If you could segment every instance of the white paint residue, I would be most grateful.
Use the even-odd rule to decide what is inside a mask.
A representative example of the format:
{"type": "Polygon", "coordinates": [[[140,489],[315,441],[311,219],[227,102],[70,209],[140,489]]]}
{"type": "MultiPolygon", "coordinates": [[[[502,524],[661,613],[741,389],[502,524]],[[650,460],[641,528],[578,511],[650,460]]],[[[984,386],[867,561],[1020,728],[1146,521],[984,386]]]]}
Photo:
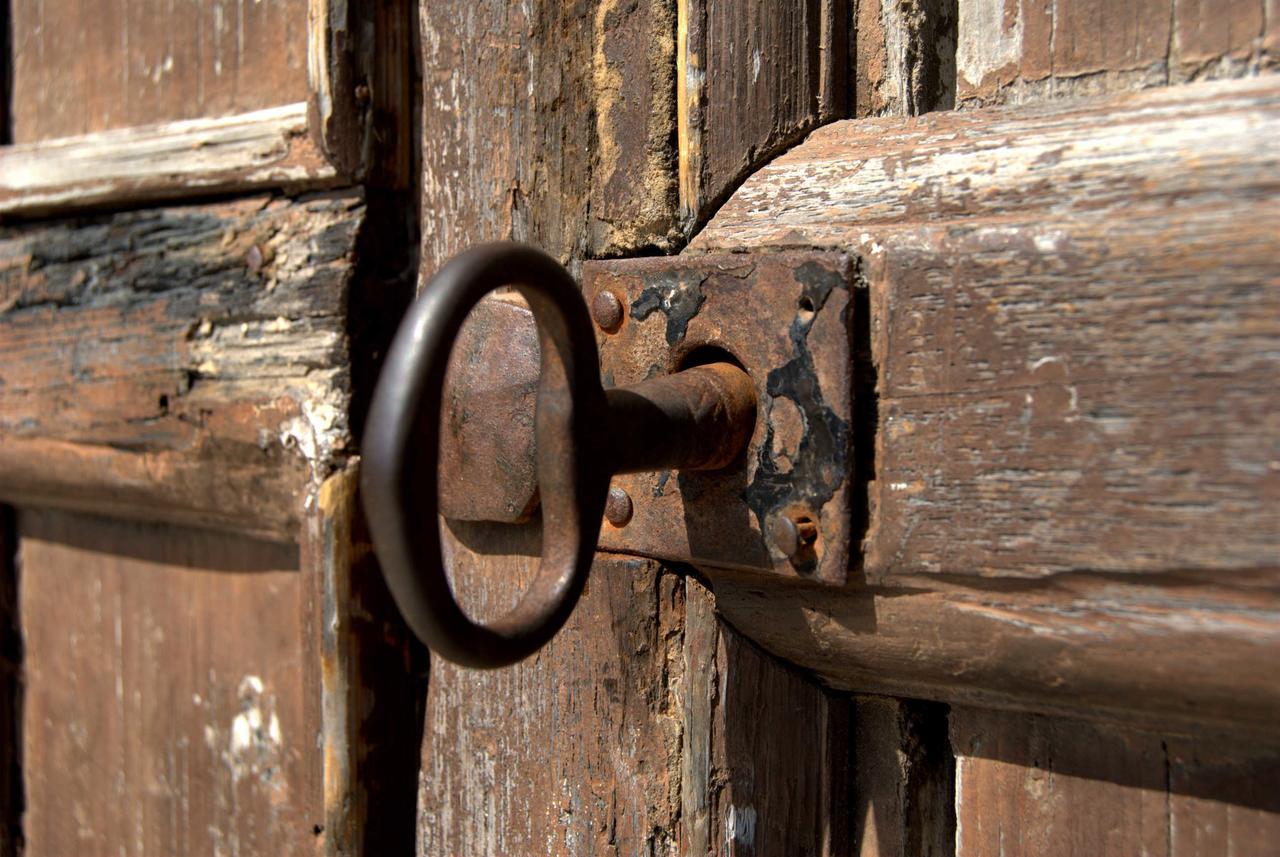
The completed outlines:
{"type": "MultiPolygon", "coordinates": [[[[264,694],[264,683],[256,675],[245,675],[238,687],[238,696],[241,710],[231,721],[224,760],[231,770],[234,782],[251,775],[267,782],[273,781],[281,763],[283,740],[278,716],[274,710],[274,696],[264,694]]],[[[211,730],[205,730],[207,742],[211,730]]]]}
{"type": "Polygon", "coordinates": [[[762,63],[762,59],[760,50],[757,46],[753,52],[753,57],[752,61],[753,69],[753,74],[752,81],[753,85],[758,82],[760,72],[762,63]]]}
{"type": "Polygon", "coordinates": [[[970,0],[960,4],[958,9],[956,63],[958,76],[971,88],[977,88],[988,74],[1019,61],[1022,51],[1024,24],[1019,7],[1011,26],[1005,26],[1006,0],[970,0]]]}
{"type": "Polygon", "coordinates": [[[731,805],[725,826],[725,844],[732,852],[732,846],[736,843],[748,848],[753,848],[756,822],[756,813],[753,807],[749,805],[741,808],[731,805]]]}

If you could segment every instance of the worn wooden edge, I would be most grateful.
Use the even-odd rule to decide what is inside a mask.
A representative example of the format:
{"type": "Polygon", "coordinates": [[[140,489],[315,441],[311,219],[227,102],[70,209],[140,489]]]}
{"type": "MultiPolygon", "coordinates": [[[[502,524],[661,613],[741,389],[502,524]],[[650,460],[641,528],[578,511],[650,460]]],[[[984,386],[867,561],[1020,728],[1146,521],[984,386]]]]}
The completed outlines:
{"type": "Polygon", "coordinates": [[[308,468],[302,460],[267,466],[249,461],[242,467],[212,465],[185,450],[134,451],[54,439],[0,436],[0,501],[21,507],[46,507],[139,521],[150,521],[234,532],[275,541],[296,540],[308,468]]]}
{"type": "MultiPolygon", "coordinates": [[[[1257,533],[1250,562],[1232,557],[1140,564],[1135,557],[1111,565],[1039,569],[1040,579],[1000,579],[975,567],[926,570],[892,561],[865,570],[867,578],[839,591],[780,586],[711,570],[719,608],[734,626],[774,654],[809,670],[834,689],[1127,722],[1194,733],[1244,731],[1273,740],[1280,704],[1274,668],[1280,657],[1280,566],[1263,556],[1266,529],[1257,533]]],[[[906,253],[933,235],[989,227],[990,231],[1102,229],[1108,218],[1210,218],[1251,211],[1254,230],[1274,216],[1274,131],[1280,116],[1280,77],[1265,78],[929,117],[841,123],[825,128],[748,180],[686,252],[854,249],[870,259],[906,253]],[[972,143],[974,158],[945,158],[972,143]],[[1083,181],[1102,189],[1090,198],[1079,192],[1083,181]]],[[[1223,371],[1252,372],[1266,352],[1251,349],[1223,371]]],[[[872,290],[872,336],[885,321],[882,284],[872,290]]],[[[965,547],[964,530],[954,529],[947,556],[965,547]]],[[[1257,238],[1253,260],[1266,259],[1266,238],[1257,238]]],[[[906,369],[880,364],[880,380],[906,369]]],[[[925,336],[915,347],[927,351],[933,341],[925,336]]],[[[1235,272],[1239,252],[1223,262],[1235,272]]],[[[1260,522],[1268,499],[1258,496],[1260,522]]]]}
{"type": "Polygon", "coordinates": [[[412,29],[413,18],[409,3],[402,1],[370,3],[359,0],[308,0],[307,50],[309,97],[306,108],[311,139],[337,171],[347,179],[387,187],[405,188],[410,180],[412,79],[410,46],[417,35],[412,29]]]}
{"type": "Polygon", "coordinates": [[[717,608],[734,627],[771,653],[812,672],[831,689],[1119,722],[1189,734],[1247,732],[1276,741],[1275,726],[1280,720],[1280,686],[1274,679],[1275,664],[1280,661],[1280,568],[1258,572],[1238,588],[1216,587],[1206,580],[1170,578],[1140,586],[1097,575],[1079,575],[1033,586],[985,586],[922,581],[918,588],[853,586],[843,589],[778,585],[713,574],[717,608]]]}
{"type": "Polygon", "coordinates": [[[343,179],[307,135],[307,104],[301,102],[229,117],[191,120],[136,127],[0,148],[0,216],[38,216],[80,208],[143,203],[185,197],[275,189],[294,191],[332,186],[343,179]]]}

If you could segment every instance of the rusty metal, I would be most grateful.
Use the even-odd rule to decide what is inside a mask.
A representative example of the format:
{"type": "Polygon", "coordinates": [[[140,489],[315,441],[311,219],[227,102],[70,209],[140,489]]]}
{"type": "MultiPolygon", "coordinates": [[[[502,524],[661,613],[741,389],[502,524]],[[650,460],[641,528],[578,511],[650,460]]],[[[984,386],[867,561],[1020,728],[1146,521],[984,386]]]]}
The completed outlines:
{"type": "Polygon", "coordinates": [[[451,352],[442,405],[439,471],[440,508],[445,517],[456,520],[514,523],[528,520],[536,509],[538,497],[535,467],[534,418],[539,370],[538,330],[531,310],[512,296],[489,296],[478,303],[465,321],[451,352]]]}
{"type": "Polygon", "coordinates": [[[362,487],[371,534],[390,590],[411,629],[439,655],[467,666],[494,667],[516,662],[537,650],[563,625],[582,590],[596,545],[612,475],[665,467],[691,473],[730,462],[740,455],[755,422],[755,387],[742,369],[726,363],[696,366],[672,376],[641,379],[628,388],[603,391],[599,360],[587,307],[571,278],[555,260],[532,248],[504,243],[483,245],[455,257],[433,277],[401,323],[376,388],[366,428],[362,487]],[[534,422],[536,474],[541,493],[543,538],[540,569],[513,611],[487,626],[473,622],[456,602],[442,564],[438,513],[440,413],[450,352],[469,312],[486,294],[506,284],[514,287],[527,301],[537,322],[541,366],[534,422]]]}
{"type": "Polygon", "coordinates": [[[624,527],[630,520],[633,513],[633,504],[628,494],[622,489],[615,486],[610,488],[605,508],[605,518],[612,525],[616,527],[624,527]]]}
{"type": "Polygon", "coordinates": [[[607,291],[601,291],[592,299],[591,308],[593,319],[600,328],[611,333],[616,331],[620,326],[624,318],[624,311],[621,303],[617,296],[607,291]]]}
{"type": "Polygon", "coordinates": [[[589,298],[605,290],[620,298],[629,315],[616,334],[598,337],[602,370],[608,385],[629,385],[647,378],[662,378],[687,365],[708,360],[733,360],[753,381],[760,414],[746,453],[735,465],[708,473],[661,468],[619,477],[613,482],[633,499],[634,512],[625,529],[603,528],[599,537],[602,548],[692,563],[716,574],[721,569],[740,569],[839,584],[847,579],[851,547],[865,521],[865,499],[859,500],[850,464],[856,428],[853,406],[855,382],[850,344],[855,325],[867,323],[855,297],[859,291],[851,258],[841,253],[797,252],[615,260],[584,263],[584,290],[589,298]],[[772,534],[776,526],[796,530],[795,548],[783,549],[772,534]]]}

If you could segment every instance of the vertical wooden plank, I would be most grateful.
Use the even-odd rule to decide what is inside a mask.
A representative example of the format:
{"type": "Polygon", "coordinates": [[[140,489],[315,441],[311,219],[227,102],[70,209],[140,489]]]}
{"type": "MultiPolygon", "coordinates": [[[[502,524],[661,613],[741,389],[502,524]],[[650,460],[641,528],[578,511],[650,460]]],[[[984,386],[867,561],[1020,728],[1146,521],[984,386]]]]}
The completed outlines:
{"type": "Polygon", "coordinates": [[[23,800],[21,760],[22,672],[22,641],[19,627],[17,591],[17,536],[15,516],[11,507],[0,505],[0,857],[18,857],[23,851],[22,826],[23,800]]]}
{"type": "Polygon", "coordinates": [[[424,653],[399,618],[376,563],[356,505],[357,471],[352,465],[327,478],[316,491],[304,529],[301,550],[302,567],[310,582],[306,613],[309,701],[321,726],[321,753],[311,753],[317,779],[323,778],[322,840],[326,854],[343,855],[407,854],[412,852],[416,826],[415,801],[418,779],[417,749],[420,745],[426,682],[424,653]]]}
{"type": "Polygon", "coordinates": [[[687,231],[699,226],[749,173],[820,124],[849,115],[852,82],[848,58],[850,10],[846,0],[771,0],[749,4],[727,0],[678,0],[678,28],[676,66],[681,223],[687,231]]]}
{"type": "Polygon", "coordinates": [[[917,115],[953,107],[955,102],[955,43],[958,0],[855,0],[855,116],[917,115]]]}
{"type": "MultiPolygon", "coordinates": [[[[646,560],[601,558],[597,560],[583,596],[566,626],[551,643],[528,660],[502,670],[474,671],[434,659],[428,698],[419,799],[419,855],[476,854],[617,855],[674,853],[680,805],[679,781],[681,648],[685,594],[679,577],[646,560]]],[[[531,565],[507,556],[505,562],[459,551],[450,566],[458,590],[475,616],[489,616],[508,608],[531,565]],[[506,572],[505,580],[494,572],[495,566],[506,572]]]]}
{"type": "Polygon", "coordinates": [[[958,102],[965,106],[1099,93],[1197,80],[1254,75],[1277,65],[1276,32],[1280,25],[1271,0],[1149,0],[1117,4],[1103,0],[967,0],[959,5],[959,24],[956,51],[958,102]]]}
{"type": "Polygon", "coordinates": [[[117,853],[125,855],[234,853],[311,854],[320,817],[319,786],[310,776],[319,727],[309,716],[305,696],[302,617],[305,596],[296,547],[184,530],[112,522],[60,513],[23,512],[20,517],[21,616],[26,645],[23,756],[28,809],[25,818],[26,854],[117,853]]]}
{"type": "Polygon", "coordinates": [[[564,261],[670,245],[674,223],[674,180],[669,143],[673,132],[671,61],[673,30],[669,0],[626,3],[610,0],[571,4],[543,0],[516,5],[503,0],[453,0],[420,4],[424,76],[422,213],[423,273],[430,274],[451,255],[480,240],[510,239],[532,242],[564,261]]]}
{"type": "Polygon", "coordinates": [[[682,854],[768,855],[787,854],[831,857],[848,853],[849,704],[846,699],[829,695],[810,679],[767,656],[715,617],[712,594],[691,578],[686,583],[686,698],[682,796],[682,854]]]}
{"type": "Polygon", "coordinates": [[[851,822],[853,834],[852,854],[863,857],[950,857],[954,852],[955,821],[954,808],[954,760],[947,736],[947,706],[882,697],[856,696],[852,698],[851,763],[851,822]]]}
{"type": "Polygon", "coordinates": [[[1018,714],[960,709],[952,717],[952,739],[956,752],[957,857],[996,853],[1045,855],[1124,855],[1140,853],[1170,856],[1273,853],[1280,836],[1280,749],[1227,738],[1190,738],[1135,731],[1109,725],[1018,714]]]}
{"type": "Polygon", "coordinates": [[[13,0],[13,140],[29,142],[155,122],[229,115],[307,99],[307,0],[222,0],[206,3],[190,0],[13,0]]]}

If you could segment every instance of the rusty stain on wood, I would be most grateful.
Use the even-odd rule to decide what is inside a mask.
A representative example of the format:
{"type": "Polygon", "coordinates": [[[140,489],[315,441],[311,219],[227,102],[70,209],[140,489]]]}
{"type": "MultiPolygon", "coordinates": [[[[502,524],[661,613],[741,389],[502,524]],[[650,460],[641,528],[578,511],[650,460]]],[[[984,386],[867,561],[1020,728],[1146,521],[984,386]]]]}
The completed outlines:
{"type": "Polygon", "coordinates": [[[1280,90],[1273,79],[1208,84],[1066,104],[845,124],[824,129],[753,177],[692,245],[697,251],[824,246],[858,251],[871,293],[871,344],[878,369],[878,447],[864,575],[872,582],[925,574],[1035,577],[1076,570],[1124,572],[1273,567],[1280,531],[1260,498],[1273,497],[1279,485],[1276,410],[1272,342],[1279,333],[1275,266],[1280,208],[1275,203],[1276,151],[1267,142],[1280,134],[1280,90]]]}

